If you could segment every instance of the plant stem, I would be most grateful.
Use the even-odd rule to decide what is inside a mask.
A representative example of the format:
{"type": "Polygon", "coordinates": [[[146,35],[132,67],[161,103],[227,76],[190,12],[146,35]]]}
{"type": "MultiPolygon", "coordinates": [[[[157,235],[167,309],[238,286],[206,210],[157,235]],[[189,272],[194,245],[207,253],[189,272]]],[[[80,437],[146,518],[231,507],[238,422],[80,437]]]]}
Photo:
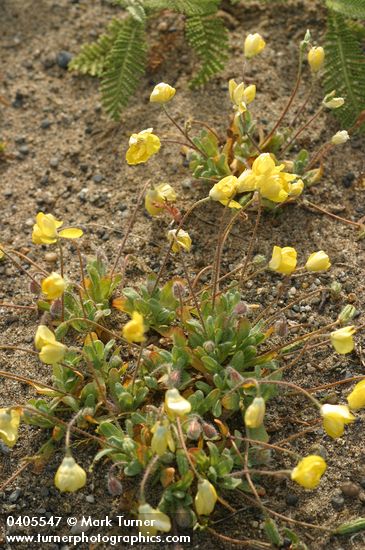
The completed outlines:
{"type": "Polygon", "coordinates": [[[204,158],[208,158],[208,156],[206,153],[196,146],[192,139],[190,138],[188,134],[177,122],[169,113],[166,108],[163,104],[163,109],[166,115],[170,121],[181,133],[189,143],[191,147],[199,152],[204,158]]]}
{"type": "Polygon", "coordinates": [[[302,202],[303,206],[308,206],[334,219],[343,223],[361,228],[363,228],[363,224],[346,219],[336,215],[311,202],[306,199],[305,198],[302,202]]]}
{"type": "Polygon", "coordinates": [[[40,386],[49,389],[66,396],[72,396],[72,394],[57,389],[43,382],[25,377],[15,374],[0,370],[0,376],[6,378],[24,383],[26,383],[32,386],[40,386]]]}
{"type": "MultiPolygon", "coordinates": [[[[64,275],[64,265],[63,250],[62,245],[60,240],[59,239],[57,244],[58,244],[60,255],[60,268],[61,276],[63,279],[64,275]]],[[[61,306],[62,310],[61,317],[61,321],[64,322],[65,314],[65,307],[64,294],[62,294],[61,301],[61,306]]]]}
{"type": "Polygon", "coordinates": [[[0,307],[3,307],[12,308],[26,310],[37,311],[37,307],[35,306],[31,306],[19,305],[10,303],[0,302],[0,307]]]}
{"type": "Polygon", "coordinates": [[[141,503],[145,503],[145,488],[148,478],[149,477],[151,473],[153,468],[158,461],[160,456],[156,455],[151,459],[151,460],[146,468],[141,482],[140,489],[140,499],[141,503]]]}
{"type": "Polygon", "coordinates": [[[112,278],[118,266],[119,261],[124,250],[124,248],[130,233],[136,220],[136,215],[142,199],[146,190],[150,184],[150,180],[149,179],[143,187],[140,193],[137,198],[137,202],[134,210],[129,220],[127,228],[121,244],[118,250],[117,256],[115,262],[111,271],[110,277],[112,278]]]}
{"type": "Polygon", "coordinates": [[[261,217],[262,210],[261,205],[261,198],[259,192],[258,195],[258,207],[256,219],[254,229],[252,233],[245,259],[241,273],[240,278],[240,283],[242,286],[245,273],[248,266],[255,242],[256,237],[261,217]]]}
{"type": "Polygon", "coordinates": [[[325,106],[321,106],[317,112],[302,126],[300,127],[288,143],[285,145],[284,149],[282,149],[281,153],[282,157],[287,151],[289,151],[292,146],[301,133],[307,128],[308,128],[311,123],[321,114],[325,106]]]}
{"type": "Polygon", "coordinates": [[[204,331],[206,335],[207,333],[204,321],[198,301],[194,290],[190,279],[185,261],[183,256],[184,252],[183,250],[180,250],[180,258],[183,266],[185,277],[187,281],[189,288],[190,293],[193,299],[195,307],[204,331]]]}
{"type": "Polygon", "coordinates": [[[176,422],[179,438],[180,443],[183,449],[191,468],[198,480],[202,478],[196,469],[194,463],[193,463],[187,448],[186,445],[182,429],[181,422],[179,417],[176,417],[176,422]]]}

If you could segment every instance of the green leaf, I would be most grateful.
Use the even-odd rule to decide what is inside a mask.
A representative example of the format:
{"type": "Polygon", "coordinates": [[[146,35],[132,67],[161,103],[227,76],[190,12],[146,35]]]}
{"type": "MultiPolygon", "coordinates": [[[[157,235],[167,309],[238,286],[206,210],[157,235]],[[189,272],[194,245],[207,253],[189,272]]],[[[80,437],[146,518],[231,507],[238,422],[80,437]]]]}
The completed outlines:
{"type": "Polygon", "coordinates": [[[146,63],[146,56],[147,48],[144,24],[137,21],[131,17],[123,21],[124,23],[115,40],[112,48],[106,59],[106,67],[103,73],[101,85],[102,102],[107,113],[115,120],[119,120],[120,113],[127,104],[130,98],[136,90],[140,77],[144,74],[146,63]]]}
{"type": "Polygon", "coordinates": [[[336,89],[336,97],[344,97],[346,104],[333,112],[340,120],[343,126],[348,127],[352,126],[359,115],[365,108],[365,57],[360,42],[343,16],[333,11],[329,11],[328,18],[328,29],[325,40],[325,49],[326,55],[324,83],[327,94],[336,89]]]}
{"type": "Polygon", "coordinates": [[[365,19],[365,4],[364,0],[326,0],[327,7],[345,16],[352,18],[365,19]]]}
{"type": "Polygon", "coordinates": [[[189,44],[195,51],[200,62],[201,67],[190,83],[191,87],[198,87],[206,84],[211,77],[223,69],[225,62],[228,57],[228,32],[224,25],[222,20],[218,17],[196,15],[187,18],[186,23],[186,37],[189,44]]]}

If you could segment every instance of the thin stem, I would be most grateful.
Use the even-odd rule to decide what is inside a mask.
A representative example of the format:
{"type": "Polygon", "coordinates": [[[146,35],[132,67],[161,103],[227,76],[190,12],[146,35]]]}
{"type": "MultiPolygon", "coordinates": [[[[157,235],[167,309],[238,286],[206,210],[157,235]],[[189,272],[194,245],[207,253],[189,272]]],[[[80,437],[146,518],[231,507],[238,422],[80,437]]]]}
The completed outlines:
{"type": "Polygon", "coordinates": [[[311,84],[310,86],[307,94],[302,104],[301,105],[294,114],[294,115],[290,123],[290,127],[294,126],[295,122],[300,119],[299,118],[309,101],[312,95],[314,87],[315,81],[313,76],[312,79],[311,84]]]}
{"type": "Polygon", "coordinates": [[[197,478],[198,479],[202,478],[196,469],[194,464],[187,449],[182,429],[181,422],[179,417],[177,417],[176,422],[179,439],[181,445],[192,470],[197,478]]]}
{"type": "Polygon", "coordinates": [[[0,307],[3,307],[12,308],[26,310],[37,311],[37,307],[35,306],[31,306],[19,305],[10,303],[0,302],[0,307]]]}
{"type": "Polygon", "coordinates": [[[26,462],[16,470],[0,487],[0,492],[3,492],[5,488],[17,478],[30,464],[30,462],[26,462]]]}
{"type": "Polygon", "coordinates": [[[1,248],[1,249],[5,256],[7,256],[13,264],[31,280],[40,288],[41,288],[41,286],[39,282],[19,263],[5,250],[1,248]]]}
{"type": "Polygon", "coordinates": [[[32,379],[15,374],[0,370],[0,376],[6,378],[24,383],[26,383],[32,386],[38,386],[46,388],[66,396],[72,396],[72,394],[57,389],[49,385],[37,380],[32,379]]]}
{"type": "Polygon", "coordinates": [[[242,441],[246,441],[254,445],[258,445],[261,446],[281,452],[289,454],[296,458],[298,458],[298,454],[288,449],[272,444],[256,440],[255,440],[245,437],[236,436],[228,435],[227,437],[230,439],[238,440],[242,441]]]}
{"type": "Polygon", "coordinates": [[[343,223],[361,228],[363,228],[363,224],[346,219],[336,215],[311,202],[306,199],[302,201],[303,206],[308,206],[334,219],[343,223]]]}
{"type": "Polygon", "coordinates": [[[35,351],[30,349],[24,348],[14,345],[0,345],[0,349],[9,350],[23,351],[34,355],[38,355],[38,352],[35,351]]]}
{"type": "Polygon", "coordinates": [[[220,138],[216,131],[212,128],[205,122],[200,120],[194,119],[189,121],[191,125],[195,125],[194,124],[202,126],[209,130],[217,139],[218,142],[220,142],[220,138]]]}
{"type": "MultiPolygon", "coordinates": [[[[63,250],[62,245],[60,240],[58,240],[58,246],[60,254],[60,268],[61,276],[63,279],[64,275],[64,265],[63,250]]],[[[62,294],[61,301],[61,321],[64,322],[65,314],[65,305],[64,294],[62,294]]]]}
{"type": "Polygon", "coordinates": [[[151,460],[146,468],[141,482],[140,489],[140,499],[141,503],[145,502],[145,488],[148,478],[149,477],[151,473],[153,468],[158,461],[160,456],[156,455],[151,459],[151,460]]]}
{"type": "Polygon", "coordinates": [[[144,349],[144,346],[141,344],[139,353],[136,366],[133,374],[132,381],[132,394],[134,390],[134,387],[137,376],[141,362],[144,349]]]}
{"type": "Polygon", "coordinates": [[[112,278],[117,268],[126,243],[130,233],[136,220],[136,216],[142,199],[146,190],[150,184],[150,181],[147,182],[143,187],[140,193],[137,198],[137,202],[134,210],[131,216],[124,236],[121,244],[119,248],[115,262],[111,271],[110,277],[112,278]]]}
{"type": "Polygon", "coordinates": [[[261,146],[263,150],[282,122],[290,108],[299,88],[300,83],[301,79],[302,65],[302,52],[300,49],[299,56],[299,60],[297,76],[295,84],[292,92],[287,103],[278,120],[266,138],[261,146]]]}
{"type": "Polygon", "coordinates": [[[166,115],[170,121],[181,133],[189,143],[192,148],[196,150],[203,156],[208,159],[208,155],[206,153],[196,146],[192,139],[190,138],[188,134],[177,122],[169,113],[166,108],[163,104],[163,109],[166,115]]]}
{"type": "Polygon", "coordinates": [[[65,439],[65,444],[66,454],[70,453],[69,452],[70,444],[71,430],[73,427],[78,418],[84,413],[83,409],[80,409],[74,416],[68,424],[65,439]]]}
{"type": "Polygon", "coordinates": [[[10,249],[10,252],[25,260],[25,261],[38,269],[43,275],[48,276],[49,274],[50,273],[45,270],[38,264],[32,260],[27,256],[21,253],[16,250],[12,249],[10,249]]]}
{"type": "Polygon", "coordinates": [[[330,143],[324,143],[310,161],[306,167],[305,173],[306,172],[307,172],[315,165],[317,161],[322,161],[324,155],[334,146],[330,143]]]}
{"type": "Polygon", "coordinates": [[[180,251],[180,258],[183,266],[185,277],[187,281],[189,288],[190,293],[193,299],[195,307],[204,331],[206,335],[207,333],[204,321],[198,301],[194,290],[188,273],[186,264],[183,256],[184,252],[182,250],[178,250],[180,251]]]}
{"type": "Polygon", "coordinates": [[[253,249],[256,238],[257,233],[261,217],[262,210],[261,205],[261,198],[259,193],[258,195],[258,207],[256,219],[254,229],[252,233],[245,259],[241,273],[240,277],[240,281],[241,285],[242,285],[244,277],[253,249]]]}
{"type": "Polygon", "coordinates": [[[313,121],[323,112],[324,106],[321,106],[317,112],[303,125],[299,128],[292,138],[285,146],[283,150],[282,148],[281,154],[282,156],[286,153],[285,152],[289,151],[292,146],[301,133],[307,128],[308,128],[313,121]]]}
{"type": "MultiPolygon", "coordinates": [[[[219,533],[211,527],[207,527],[207,530],[220,540],[236,545],[243,547],[247,547],[251,550],[251,549],[266,550],[272,548],[272,545],[267,543],[252,539],[245,539],[243,540],[239,539],[235,539],[226,535],[219,533]]],[[[238,513],[238,510],[229,517],[238,513]]],[[[219,522],[214,522],[217,523],[219,522]]]]}
{"type": "MultiPolygon", "coordinates": [[[[169,246],[161,266],[156,278],[154,286],[152,290],[152,295],[157,288],[163,272],[166,266],[169,257],[171,252],[174,241],[172,240],[169,246]]],[[[178,235],[178,233],[189,216],[196,207],[210,200],[209,196],[204,198],[205,199],[201,199],[193,204],[184,215],[181,220],[177,228],[176,233],[176,238],[178,235]]]]}
{"type": "Polygon", "coordinates": [[[326,389],[353,382],[353,381],[357,381],[364,380],[365,376],[364,375],[360,375],[358,376],[354,376],[346,379],[331,383],[314,387],[306,390],[310,393],[312,393],[326,389]]]}

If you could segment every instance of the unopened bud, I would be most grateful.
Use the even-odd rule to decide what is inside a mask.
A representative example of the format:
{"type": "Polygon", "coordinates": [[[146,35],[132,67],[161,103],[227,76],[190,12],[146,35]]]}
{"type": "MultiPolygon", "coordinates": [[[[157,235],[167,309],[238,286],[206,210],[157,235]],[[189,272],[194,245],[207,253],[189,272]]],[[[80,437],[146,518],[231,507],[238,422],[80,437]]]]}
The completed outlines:
{"type": "Polygon", "coordinates": [[[243,378],[239,372],[232,367],[227,367],[226,372],[229,374],[230,378],[234,384],[238,384],[243,382],[243,378]]]}
{"type": "Polygon", "coordinates": [[[163,487],[165,488],[171,484],[174,480],[175,472],[175,468],[171,467],[168,467],[163,469],[160,476],[160,480],[163,487]]]}
{"type": "Polygon", "coordinates": [[[254,256],[252,261],[254,265],[260,265],[266,263],[266,257],[264,255],[258,254],[254,256]]]}
{"type": "Polygon", "coordinates": [[[341,323],[345,323],[353,319],[356,313],[356,308],[352,305],[348,304],[343,308],[338,317],[338,318],[341,323]]]}
{"type": "Polygon", "coordinates": [[[50,313],[52,319],[58,319],[61,317],[62,313],[62,301],[59,299],[53,301],[50,307],[49,313],[50,313]]]}
{"type": "Polygon", "coordinates": [[[122,494],[123,492],[123,488],[122,484],[114,475],[110,474],[108,476],[108,480],[107,485],[109,493],[113,496],[118,496],[122,494]]]}
{"type": "Polygon", "coordinates": [[[214,342],[210,340],[205,342],[204,342],[203,346],[204,350],[208,353],[213,353],[216,347],[214,342]]]}
{"type": "Polygon", "coordinates": [[[175,518],[177,523],[180,527],[185,528],[191,527],[193,522],[192,513],[189,509],[187,509],[182,506],[178,506],[175,513],[175,518]]]}
{"type": "Polygon", "coordinates": [[[167,385],[169,388],[173,388],[179,385],[181,381],[181,374],[180,370],[173,370],[169,375],[167,379],[167,385]]]}
{"type": "Polygon", "coordinates": [[[212,439],[218,437],[218,433],[214,426],[213,425],[206,422],[203,422],[202,427],[204,434],[208,439],[212,439]]]}
{"type": "Polygon", "coordinates": [[[338,281],[333,281],[330,287],[330,292],[332,300],[336,301],[339,300],[341,294],[342,286],[338,281]]]}
{"type": "Polygon", "coordinates": [[[341,130],[343,131],[338,131],[337,133],[333,135],[331,139],[331,143],[334,145],[340,145],[345,143],[351,138],[346,130],[341,130]]]}
{"type": "Polygon", "coordinates": [[[283,316],[277,320],[274,325],[274,333],[280,337],[286,337],[288,333],[288,329],[287,320],[285,316],[283,316]]]}
{"type": "Polygon", "coordinates": [[[113,355],[110,360],[109,363],[110,367],[113,368],[118,368],[120,367],[122,363],[122,359],[117,355],[113,355]]]}
{"type": "Polygon", "coordinates": [[[249,310],[248,306],[246,302],[240,301],[236,306],[234,309],[234,313],[235,313],[240,316],[243,315],[247,315],[247,314],[249,310]]]}
{"type": "Polygon", "coordinates": [[[246,427],[255,429],[261,426],[263,422],[265,414],[265,400],[261,397],[255,397],[251,404],[246,410],[245,413],[244,419],[246,427]]]}
{"type": "Polygon", "coordinates": [[[200,423],[197,419],[193,419],[189,422],[186,434],[188,439],[195,440],[199,439],[200,436],[202,432],[202,428],[200,423]]]}
{"type": "Polygon", "coordinates": [[[36,281],[32,280],[31,280],[29,284],[29,291],[34,294],[39,295],[40,293],[41,288],[39,284],[36,281]]]}

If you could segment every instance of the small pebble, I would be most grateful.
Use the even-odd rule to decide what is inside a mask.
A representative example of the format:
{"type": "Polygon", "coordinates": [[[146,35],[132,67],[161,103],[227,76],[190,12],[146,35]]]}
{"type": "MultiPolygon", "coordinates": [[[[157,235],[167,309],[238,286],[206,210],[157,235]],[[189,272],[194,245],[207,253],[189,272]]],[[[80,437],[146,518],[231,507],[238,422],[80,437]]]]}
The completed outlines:
{"type": "Polygon", "coordinates": [[[48,263],[55,263],[58,261],[58,257],[57,253],[53,252],[49,252],[45,254],[45,261],[48,263]]]}
{"type": "Polygon", "coordinates": [[[16,502],[21,494],[21,490],[20,488],[16,488],[10,495],[8,499],[10,501],[8,502],[14,503],[16,502]]]}
{"type": "Polygon", "coordinates": [[[87,495],[86,497],[86,501],[89,503],[94,503],[95,501],[95,497],[92,495],[87,495]]]}
{"type": "Polygon", "coordinates": [[[52,168],[57,168],[59,164],[59,159],[56,157],[54,157],[50,159],[49,164],[52,168]]]}
{"type": "Polygon", "coordinates": [[[299,498],[296,494],[290,493],[286,495],[286,504],[289,506],[295,506],[298,504],[299,498]]]}
{"type": "Polygon", "coordinates": [[[340,486],[342,494],[346,497],[357,498],[360,492],[360,486],[355,483],[348,481],[350,482],[346,482],[342,483],[341,488],[340,486]]]}
{"type": "Polygon", "coordinates": [[[57,54],[56,61],[57,64],[60,68],[67,69],[70,62],[72,58],[73,57],[71,53],[67,51],[61,51],[57,54]]]}
{"type": "Polygon", "coordinates": [[[343,509],[344,507],[345,501],[342,495],[335,495],[331,500],[332,507],[337,511],[339,511],[343,509]]]}
{"type": "Polygon", "coordinates": [[[105,179],[103,175],[99,174],[97,174],[93,176],[92,180],[96,183],[100,183],[105,179]]]}
{"type": "Polygon", "coordinates": [[[51,126],[52,122],[48,119],[44,119],[44,121],[43,119],[40,125],[41,129],[47,129],[51,126]]]}

